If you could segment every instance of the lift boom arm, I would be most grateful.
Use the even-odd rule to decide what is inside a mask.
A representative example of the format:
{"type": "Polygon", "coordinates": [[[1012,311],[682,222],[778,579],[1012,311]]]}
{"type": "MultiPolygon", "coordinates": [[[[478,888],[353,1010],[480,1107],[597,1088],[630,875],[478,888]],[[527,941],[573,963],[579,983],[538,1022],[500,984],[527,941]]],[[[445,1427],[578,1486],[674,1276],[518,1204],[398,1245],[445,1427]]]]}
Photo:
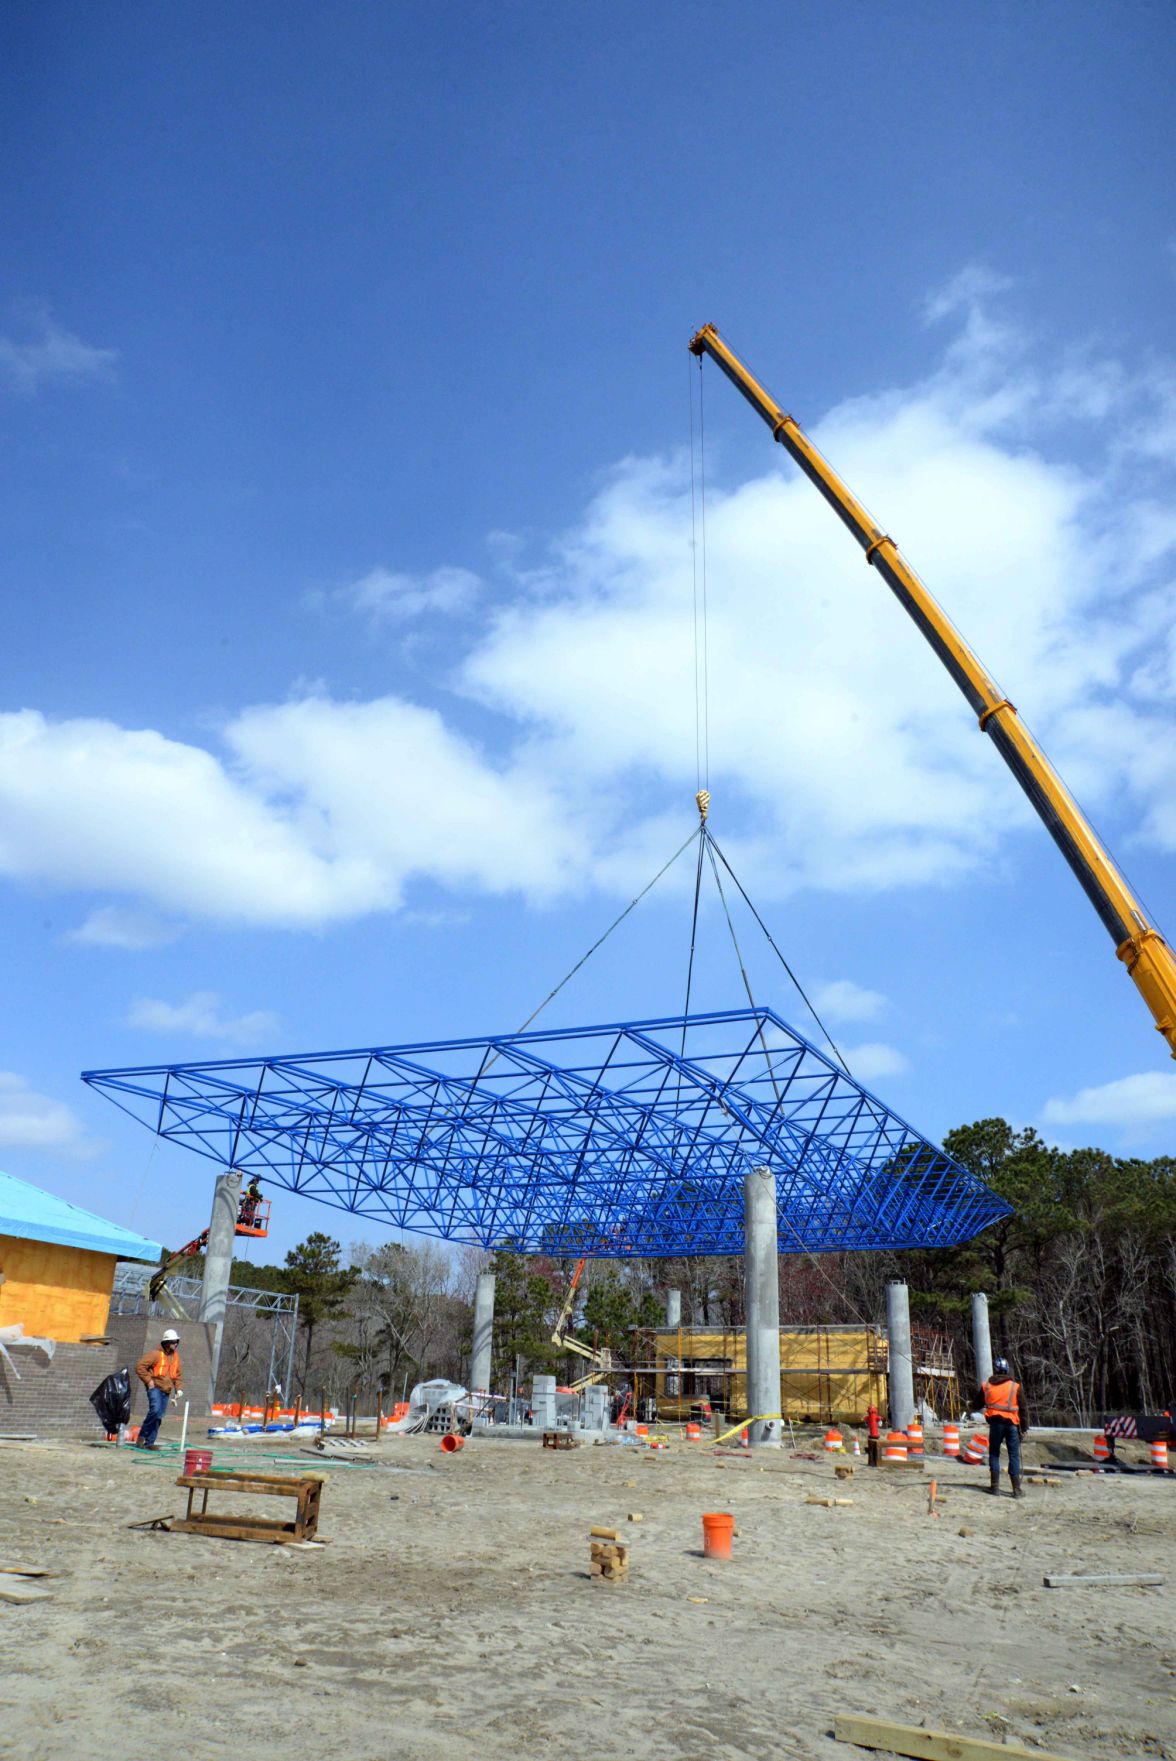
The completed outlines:
{"type": "Polygon", "coordinates": [[[877,526],[794,420],[771,397],[721,339],[713,325],[706,325],[690,341],[691,352],[710,356],[767,424],[774,436],[835,511],[865,551],[866,561],[878,570],[955,681],[1065,857],[1115,943],[1117,953],[1143,997],[1172,1054],[1176,1058],[1176,959],[1035,740],[909,564],[892,538],[877,526]]]}

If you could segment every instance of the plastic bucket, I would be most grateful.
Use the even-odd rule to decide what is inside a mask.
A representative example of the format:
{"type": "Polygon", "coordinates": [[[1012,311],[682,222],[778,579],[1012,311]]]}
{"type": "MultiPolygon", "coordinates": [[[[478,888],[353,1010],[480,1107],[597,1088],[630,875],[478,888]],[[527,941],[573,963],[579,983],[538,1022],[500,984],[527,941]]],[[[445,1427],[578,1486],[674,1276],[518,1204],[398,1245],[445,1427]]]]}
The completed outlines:
{"type": "Polygon", "coordinates": [[[732,1556],[732,1539],[734,1528],[734,1516],[730,1513],[704,1513],[702,1517],[703,1531],[703,1552],[708,1559],[730,1560],[732,1556]]]}
{"type": "Polygon", "coordinates": [[[183,1472],[187,1476],[206,1473],[210,1470],[213,1457],[211,1450],[191,1449],[185,1451],[183,1472]]]}
{"type": "Polygon", "coordinates": [[[452,1454],[461,1450],[464,1446],[465,1439],[455,1433],[448,1433],[442,1437],[440,1446],[442,1451],[447,1454],[452,1454]]]}

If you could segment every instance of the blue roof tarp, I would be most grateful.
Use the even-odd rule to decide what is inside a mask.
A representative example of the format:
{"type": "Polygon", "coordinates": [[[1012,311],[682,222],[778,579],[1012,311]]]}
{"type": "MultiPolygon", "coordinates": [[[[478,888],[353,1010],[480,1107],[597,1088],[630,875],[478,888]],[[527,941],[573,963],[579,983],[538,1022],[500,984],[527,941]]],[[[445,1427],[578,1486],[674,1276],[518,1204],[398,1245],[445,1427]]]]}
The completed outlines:
{"type": "Polygon", "coordinates": [[[18,1178],[0,1171],[0,1235],[72,1247],[125,1259],[155,1263],[160,1259],[162,1250],[160,1245],[18,1178]]]}

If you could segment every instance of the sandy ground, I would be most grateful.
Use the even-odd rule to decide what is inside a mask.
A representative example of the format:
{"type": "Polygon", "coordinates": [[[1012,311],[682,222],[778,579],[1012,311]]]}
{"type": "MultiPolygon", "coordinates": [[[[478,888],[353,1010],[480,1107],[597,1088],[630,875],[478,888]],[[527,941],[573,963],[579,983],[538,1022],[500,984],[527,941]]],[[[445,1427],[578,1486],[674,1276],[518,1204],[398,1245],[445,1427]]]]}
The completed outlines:
{"type": "Polygon", "coordinates": [[[0,1752],[35,1761],[221,1757],[230,1749],[255,1761],[327,1754],[368,1761],[456,1754],[525,1758],[865,1756],[831,1740],[833,1715],[849,1711],[1088,1756],[1176,1756],[1176,1648],[1171,1604],[1176,1580],[1176,1483],[1090,1477],[993,1501],[981,1471],[945,1464],[938,1475],[946,1500],[938,1520],[927,1516],[927,1477],[859,1468],[850,1487],[838,1486],[826,1461],[716,1457],[708,1447],[679,1444],[664,1453],[592,1446],[555,1454],[531,1442],[474,1441],[450,1459],[429,1439],[387,1439],[372,1469],[327,1469],[320,1548],[297,1550],[131,1530],[128,1523],[182,1508],[176,1459],[77,1443],[0,1445],[0,1557],[53,1568],[53,1601],[0,1608],[0,1752]],[[611,1587],[586,1575],[590,1524],[625,1526],[633,1547],[631,1581],[611,1587]],[[1045,1590],[1046,1571],[1161,1569],[1167,1588],[1045,1590]],[[731,1510],[740,1530],[729,1566],[701,1557],[701,1511],[731,1510]],[[818,1509],[805,1496],[849,1492],[851,1508],[818,1509]]]}

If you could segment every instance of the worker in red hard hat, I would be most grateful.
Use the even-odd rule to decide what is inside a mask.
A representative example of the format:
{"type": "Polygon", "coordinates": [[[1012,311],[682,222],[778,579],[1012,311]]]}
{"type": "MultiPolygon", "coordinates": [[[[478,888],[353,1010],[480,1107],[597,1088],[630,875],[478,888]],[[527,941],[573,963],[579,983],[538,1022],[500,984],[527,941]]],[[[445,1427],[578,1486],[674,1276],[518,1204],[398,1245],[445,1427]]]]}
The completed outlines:
{"type": "Polygon", "coordinates": [[[1022,1387],[1013,1379],[1008,1361],[1000,1356],[994,1362],[992,1375],[979,1389],[976,1404],[983,1407],[989,1434],[990,1493],[999,1495],[1000,1465],[1000,1451],[1003,1442],[1007,1450],[1009,1473],[1014,1499],[1023,1497],[1021,1474],[1021,1439],[1029,1430],[1028,1410],[1022,1387]]]}
{"type": "Polygon", "coordinates": [[[135,1366],[137,1375],[147,1390],[148,1414],[140,1426],[137,1448],[158,1449],[155,1439],[172,1395],[182,1396],[181,1378],[182,1370],[178,1347],[180,1338],[174,1329],[168,1328],[163,1333],[158,1349],[146,1354],[135,1366]]]}

